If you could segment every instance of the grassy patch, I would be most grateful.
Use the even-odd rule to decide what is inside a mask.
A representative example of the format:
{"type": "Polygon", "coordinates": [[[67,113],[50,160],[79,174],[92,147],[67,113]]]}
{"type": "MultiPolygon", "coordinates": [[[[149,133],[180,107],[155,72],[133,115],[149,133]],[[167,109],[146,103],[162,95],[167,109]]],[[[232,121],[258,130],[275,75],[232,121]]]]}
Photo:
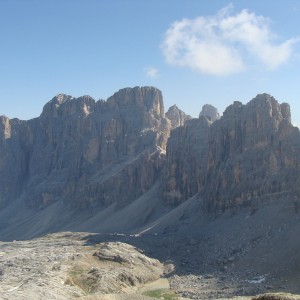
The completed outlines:
{"type": "Polygon", "coordinates": [[[144,292],[143,295],[155,298],[167,300],[173,300],[178,298],[176,294],[170,291],[166,290],[159,289],[157,290],[152,290],[144,292]]]}

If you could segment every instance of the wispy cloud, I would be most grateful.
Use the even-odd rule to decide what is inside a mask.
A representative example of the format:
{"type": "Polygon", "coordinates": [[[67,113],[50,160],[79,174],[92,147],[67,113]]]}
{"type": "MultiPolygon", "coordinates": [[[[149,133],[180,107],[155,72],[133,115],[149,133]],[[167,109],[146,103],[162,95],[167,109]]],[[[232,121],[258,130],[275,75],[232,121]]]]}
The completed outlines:
{"type": "Polygon", "coordinates": [[[147,76],[151,78],[154,78],[158,77],[159,73],[158,69],[153,67],[148,67],[144,69],[145,72],[147,76]]]}
{"type": "Polygon", "coordinates": [[[195,19],[184,19],[174,22],[166,32],[161,47],[167,63],[171,65],[191,68],[204,73],[215,75],[226,75],[240,72],[246,69],[250,63],[257,63],[273,70],[289,60],[293,52],[293,45],[300,40],[295,37],[279,43],[279,37],[270,29],[270,19],[255,14],[255,13],[244,10],[236,14],[232,14],[233,7],[230,5],[220,10],[215,16],[205,17],[201,16],[195,19]]]}

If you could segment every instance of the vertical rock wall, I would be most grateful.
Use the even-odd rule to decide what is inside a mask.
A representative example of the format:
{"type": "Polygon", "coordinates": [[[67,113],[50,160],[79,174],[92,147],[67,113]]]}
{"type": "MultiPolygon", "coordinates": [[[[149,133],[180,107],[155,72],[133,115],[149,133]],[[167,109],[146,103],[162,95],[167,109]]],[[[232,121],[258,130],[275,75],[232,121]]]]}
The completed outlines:
{"type": "Polygon", "coordinates": [[[300,156],[295,153],[300,153],[300,133],[298,128],[292,126],[289,104],[279,104],[272,96],[265,94],[261,94],[245,105],[239,102],[235,102],[226,109],[222,117],[210,125],[209,121],[195,120],[186,123],[183,127],[173,130],[167,146],[167,159],[166,178],[164,182],[164,195],[167,202],[177,204],[198,193],[204,200],[205,206],[208,211],[223,211],[228,208],[246,205],[251,205],[265,196],[280,193],[288,193],[292,190],[300,175],[300,156]]]}

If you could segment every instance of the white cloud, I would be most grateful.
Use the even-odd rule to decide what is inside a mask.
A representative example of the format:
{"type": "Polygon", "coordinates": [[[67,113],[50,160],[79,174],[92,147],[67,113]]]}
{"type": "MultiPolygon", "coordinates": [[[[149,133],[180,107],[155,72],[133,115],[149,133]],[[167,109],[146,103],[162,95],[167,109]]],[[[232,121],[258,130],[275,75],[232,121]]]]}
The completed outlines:
{"type": "Polygon", "coordinates": [[[224,75],[241,72],[246,69],[249,64],[254,62],[262,64],[270,69],[274,69],[289,60],[293,52],[293,45],[300,39],[290,39],[283,42],[277,42],[278,37],[270,30],[270,19],[258,15],[247,10],[243,10],[235,15],[231,14],[232,8],[231,5],[219,11],[215,16],[205,17],[199,17],[195,19],[184,19],[174,22],[166,32],[164,40],[161,46],[167,63],[171,65],[191,68],[204,73],[215,75],[224,75]]]}
{"type": "Polygon", "coordinates": [[[155,78],[157,77],[159,73],[158,69],[157,69],[153,67],[148,67],[144,69],[146,73],[147,76],[151,78],[155,78]]]}

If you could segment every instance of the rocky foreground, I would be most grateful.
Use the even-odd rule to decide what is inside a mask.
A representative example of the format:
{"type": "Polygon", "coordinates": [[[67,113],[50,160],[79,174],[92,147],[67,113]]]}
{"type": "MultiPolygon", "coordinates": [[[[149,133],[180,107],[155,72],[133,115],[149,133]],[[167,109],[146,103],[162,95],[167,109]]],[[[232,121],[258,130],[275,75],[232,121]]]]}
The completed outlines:
{"type": "Polygon", "coordinates": [[[87,245],[85,238],[88,235],[73,233],[59,233],[32,240],[26,241],[17,241],[6,243],[0,242],[0,256],[1,262],[0,289],[1,299],[111,299],[103,295],[114,294],[133,294],[138,293],[139,289],[147,283],[159,279],[163,272],[163,266],[158,260],[147,257],[131,245],[115,242],[87,245]]]}
{"type": "MultiPolygon", "coordinates": [[[[136,241],[138,236],[101,235],[81,233],[58,233],[27,241],[0,242],[0,299],[108,299],[151,299],[155,298],[164,299],[215,299],[219,298],[228,299],[240,295],[252,294],[260,285],[265,286],[263,277],[255,278],[251,281],[239,280],[235,274],[221,277],[216,272],[204,276],[191,274],[187,275],[176,274],[176,268],[172,262],[161,262],[156,259],[146,256],[143,251],[127,243],[115,241],[119,239],[136,241]]],[[[259,299],[263,300],[292,299],[300,299],[296,296],[272,294],[259,299]]],[[[239,299],[253,299],[245,296],[239,299]]]]}

